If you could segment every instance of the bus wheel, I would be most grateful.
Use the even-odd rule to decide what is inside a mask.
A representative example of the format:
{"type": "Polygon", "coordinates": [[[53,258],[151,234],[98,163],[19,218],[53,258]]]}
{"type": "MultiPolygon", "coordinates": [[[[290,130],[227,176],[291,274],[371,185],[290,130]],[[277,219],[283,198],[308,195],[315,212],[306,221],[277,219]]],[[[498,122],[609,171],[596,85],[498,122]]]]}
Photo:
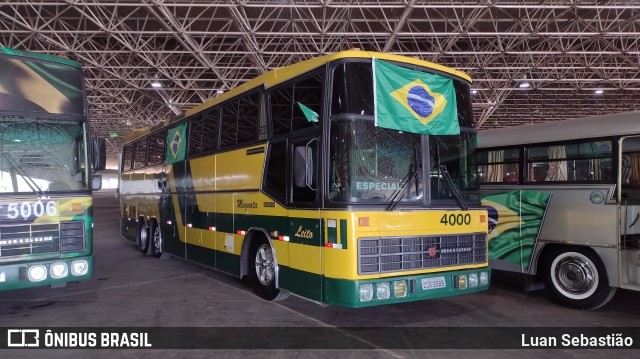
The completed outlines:
{"type": "Polygon", "coordinates": [[[152,254],[155,258],[162,259],[166,259],[170,256],[164,252],[164,244],[160,227],[154,219],[151,224],[150,232],[152,237],[151,240],[151,246],[152,254]]]}
{"type": "Polygon", "coordinates": [[[588,248],[580,247],[554,247],[546,256],[546,262],[544,275],[546,292],[549,298],[556,303],[572,308],[586,310],[594,310],[600,308],[610,301],[617,289],[609,286],[606,270],[598,256],[588,248]]]}
{"type": "Polygon", "coordinates": [[[250,255],[251,261],[250,277],[251,283],[255,293],[262,298],[271,301],[276,301],[285,299],[289,296],[289,292],[284,290],[280,290],[275,287],[276,278],[275,263],[275,258],[271,246],[264,238],[260,238],[253,241],[250,255]]]}
{"type": "Polygon", "coordinates": [[[139,220],[138,233],[138,240],[137,238],[138,249],[142,254],[146,255],[150,254],[150,234],[149,227],[146,226],[144,220],[139,220]]]}

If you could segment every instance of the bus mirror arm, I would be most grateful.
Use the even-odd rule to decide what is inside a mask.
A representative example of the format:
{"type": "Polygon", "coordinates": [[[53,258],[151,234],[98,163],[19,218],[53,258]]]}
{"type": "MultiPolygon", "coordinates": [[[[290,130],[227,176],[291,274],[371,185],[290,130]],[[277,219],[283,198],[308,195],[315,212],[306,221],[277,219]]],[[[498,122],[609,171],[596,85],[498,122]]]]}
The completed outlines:
{"type": "Polygon", "coordinates": [[[166,178],[162,178],[164,179],[158,179],[157,182],[157,186],[159,190],[165,190],[167,187],[167,182],[166,178]]]}
{"type": "Polygon", "coordinates": [[[96,136],[92,138],[91,143],[91,157],[93,173],[94,172],[106,169],[106,143],[105,138],[96,136]]]}
{"type": "Polygon", "coordinates": [[[306,187],[314,191],[318,190],[313,187],[314,163],[313,156],[313,152],[310,145],[313,141],[317,141],[317,139],[312,139],[304,145],[296,146],[294,150],[294,157],[293,161],[294,173],[294,185],[299,188],[306,187]]]}
{"type": "Polygon", "coordinates": [[[313,185],[313,173],[314,167],[313,152],[311,148],[309,147],[312,142],[317,140],[316,138],[312,138],[305,146],[305,183],[308,188],[314,191],[317,191],[317,188],[313,188],[312,183],[313,185]]]}

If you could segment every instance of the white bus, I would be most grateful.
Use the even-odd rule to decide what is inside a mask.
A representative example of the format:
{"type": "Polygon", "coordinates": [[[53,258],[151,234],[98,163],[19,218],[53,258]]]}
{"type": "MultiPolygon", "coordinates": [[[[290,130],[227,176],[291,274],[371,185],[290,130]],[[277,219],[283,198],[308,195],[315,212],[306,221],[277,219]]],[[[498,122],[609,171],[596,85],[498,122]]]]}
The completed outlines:
{"type": "Polygon", "coordinates": [[[489,247],[490,265],[495,269],[518,272],[530,275],[530,283],[543,282],[549,298],[560,304],[574,308],[590,310],[603,306],[612,298],[617,288],[640,290],[640,112],[624,113],[479,131],[478,164],[482,201],[489,211],[490,222],[489,247]]]}

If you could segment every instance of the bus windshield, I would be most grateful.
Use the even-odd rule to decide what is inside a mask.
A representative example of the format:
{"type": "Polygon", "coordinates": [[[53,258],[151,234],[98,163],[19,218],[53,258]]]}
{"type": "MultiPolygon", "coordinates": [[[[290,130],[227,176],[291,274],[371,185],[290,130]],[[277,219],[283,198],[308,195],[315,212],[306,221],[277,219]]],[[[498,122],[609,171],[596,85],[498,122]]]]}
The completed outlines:
{"type": "Polygon", "coordinates": [[[0,118],[0,193],[35,193],[63,191],[80,191],[88,189],[87,176],[85,172],[88,166],[84,148],[85,144],[84,127],[81,121],[71,122],[52,121],[40,118],[17,118],[11,117],[0,118]]]}
{"type": "Polygon", "coordinates": [[[468,84],[454,79],[456,94],[458,119],[462,132],[458,135],[425,136],[374,126],[374,101],[371,66],[370,62],[349,62],[338,64],[333,71],[333,87],[331,103],[330,158],[329,200],[336,202],[397,202],[449,203],[457,200],[456,191],[464,201],[479,201],[475,155],[476,143],[476,132],[474,128],[468,84]],[[426,182],[424,176],[430,177],[426,182]]]}
{"type": "Polygon", "coordinates": [[[380,201],[389,200],[407,186],[406,200],[421,200],[424,196],[422,173],[421,136],[414,134],[376,127],[372,120],[340,120],[333,123],[331,129],[331,177],[330,199],[334,201],[380,201]]]}

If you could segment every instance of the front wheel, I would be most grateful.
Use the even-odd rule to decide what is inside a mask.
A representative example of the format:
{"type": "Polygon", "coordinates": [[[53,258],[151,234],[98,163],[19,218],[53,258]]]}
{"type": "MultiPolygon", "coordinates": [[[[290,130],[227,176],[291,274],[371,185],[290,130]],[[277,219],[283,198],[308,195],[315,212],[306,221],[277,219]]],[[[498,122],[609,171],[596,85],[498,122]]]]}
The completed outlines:
{"type": "Polygon", "coordinates": [[[592,250],[582,247],[555,247],[546,255],[545,270],[544,274],[546,291],[551,300],[565,306],[577,309],[588,310],[596,310],[609,302],[617,289],[609,286],[606,270],[600,259],[592,250]]]}
{"type": "Polygon", "coordinates": [[[276,269],[275,257],[269,243],[264,239],[258,239],[252,243],[250,277],[252,286],[255,293],[262,298],[271,301],[276,301],[286,299],[289,295],[288,291],[277,289],[275,285],[276,279],[276,269]]]}

